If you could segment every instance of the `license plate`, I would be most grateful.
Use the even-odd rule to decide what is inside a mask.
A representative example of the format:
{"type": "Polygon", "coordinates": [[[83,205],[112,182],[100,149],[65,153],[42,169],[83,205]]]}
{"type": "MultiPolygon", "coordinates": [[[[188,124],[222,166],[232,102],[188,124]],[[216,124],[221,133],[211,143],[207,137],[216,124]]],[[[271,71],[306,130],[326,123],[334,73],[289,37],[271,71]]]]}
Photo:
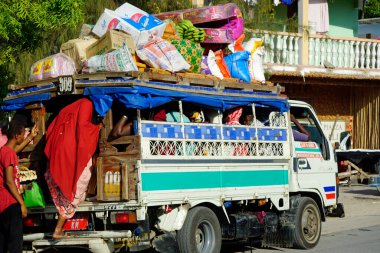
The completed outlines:
{"type": "Polygon", "coordinates": [[[63,228],[64,231],[68,231],[69,230],[73,231],[78,230],[86,230],[88,226],[88,214],[75,214],[73,218],[67,220],[64,225],[63,228]]]}

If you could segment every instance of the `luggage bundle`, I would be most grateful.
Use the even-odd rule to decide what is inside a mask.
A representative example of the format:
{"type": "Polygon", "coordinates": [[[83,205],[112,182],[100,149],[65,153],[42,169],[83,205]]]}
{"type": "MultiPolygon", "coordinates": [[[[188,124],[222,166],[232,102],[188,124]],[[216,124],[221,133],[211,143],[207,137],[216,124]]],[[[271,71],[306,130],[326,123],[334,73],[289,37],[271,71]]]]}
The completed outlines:
{"type": "Polygon", "coordinates": [[[105,9],[95,25],[83,24],[79,37],[63,44],[59,53],[38,61],[32,66],[30,73],[30,80],[35,81],[48,78],[53,78],[63,75],[72,75],[78,73],[111,72],[142,71],[146,68],[156,68],[172,72],[189,72],[216,76],[220,78],[237,78],[244,82],[258,81],[265,82],[262,65],[263,50],[258,48],[263,42],[259,39],[251,39],[244,43],[244,23],[241,11],[234,3],[163,13],[152,15],[128,3],[125,3],[115,10],[105,9]]]}

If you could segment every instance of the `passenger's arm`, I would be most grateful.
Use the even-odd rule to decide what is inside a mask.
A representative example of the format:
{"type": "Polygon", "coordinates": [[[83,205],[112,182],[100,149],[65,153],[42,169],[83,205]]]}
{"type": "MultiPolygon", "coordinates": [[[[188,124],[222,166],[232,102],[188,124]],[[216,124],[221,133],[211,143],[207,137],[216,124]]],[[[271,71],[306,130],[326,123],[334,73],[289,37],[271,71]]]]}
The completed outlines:
{"type": "Polygon", "coordinates": [[[118,138],[122,136],[131,135],[132,131],[132,126],[133,126],[132,122],[127,122],[128,118],[125,115],[121,117],[121,118],[115,125],[112,130],[108,139],[110,141],[118,138]]]}
{"type": "Polygon", "coordinates": [[[24,202],[22,197],[19,193],[15,183],[14,180],[14,170],[13,166],[8,166],[5,171],[5,176],[6,186],[9,191],[11,194],[21,206],[22,216],[23,218],[27,216],[27,210],[24,202]]]}
{"type": "Polygon", "coordinates": [[[17,153],[18,153],[24,149],[34,138],[38,133],[38,129],[36,125],[32,128],[32,131],[30,133],[23,141],[20,145],[16,146],[15,151],[17,153]]]}
{"type": "Polygon", "coordinates": [[[290,117],[291,120],[296,126],[300,132],[308,136],[308,142],[310,139],[310,134],[298,121],[294,116],[294,115],[291,114],[290,117]]]}

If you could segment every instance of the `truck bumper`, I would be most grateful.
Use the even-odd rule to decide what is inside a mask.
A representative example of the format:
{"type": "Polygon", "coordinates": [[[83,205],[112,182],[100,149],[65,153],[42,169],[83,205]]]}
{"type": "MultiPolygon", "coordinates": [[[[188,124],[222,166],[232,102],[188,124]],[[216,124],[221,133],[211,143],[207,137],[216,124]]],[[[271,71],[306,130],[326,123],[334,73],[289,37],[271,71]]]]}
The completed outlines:
{"type": "Polygon", "coordinates": [[[52,248],[84,248],[94,253],[113,252],[121,245],[114,240],[121,239],[128,241],[131,245],[129,248],[130,252],[145,250],[151,247],[150,237],[146,240],[137,241],[133,239],[132,233],[129,229],[124,231],[72,231],[68,232],[69,238],[66,238],[58,240],[51,239],[51,233],[37,233],[24,235],[23,241],[32,246],[29,251],[24,251],[24,253],[29,252],[40,252],[52,248]]]}
{"type": "MultiPolygon", "coordinates": [[[[69,231],[68,233],[69,237],[76,238],[99,238],[103,239],[122,238],[130,238],[132,237],[132,233],[129,229],[125,231],[69,231]]],[[[27,241],[32,242],[36,240],[41,240],[51,238],[51,233],[36,233],[32,234],[27,234],[23,236],[23,241],[27,241]]]]}
{"type": "Polygon", "coordinates": [[[110,239],[110,242],[100,238],[67,238],[69,239],[51,240],[39,240],[33,241],[32,246],[34,252],[40,252],[47,249],[52,247],[57,248],[76,247],[80,247],[87,248],[90,252],[97,253],[109,253],[114,252],[113,243],[110,239]]]}

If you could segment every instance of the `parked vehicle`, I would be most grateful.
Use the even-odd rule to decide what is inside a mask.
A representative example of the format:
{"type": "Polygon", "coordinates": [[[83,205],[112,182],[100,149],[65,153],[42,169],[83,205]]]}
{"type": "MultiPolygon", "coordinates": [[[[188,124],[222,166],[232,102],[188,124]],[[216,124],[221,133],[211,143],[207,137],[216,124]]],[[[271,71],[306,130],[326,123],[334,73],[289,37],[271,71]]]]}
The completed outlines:
{"type": "MultiPolygon", "coordinates": [[[[31,208],[25,222],[25,249],[38,251],[54,247],[85,247],[94,252],[111,252],[124,249],[135,251],[153,247],[162,252],[169,252],[171,246],[167,243],[170,238],[179,252],[199,252],[203,253],[220,252],[222,241],[259,238],[264,245],[308,249],[317,245],[321,232],[321,222],[325,221],[327,210],[331,211],[338,206],[337,166],[332,147],[322,130],[321,125],[312,107],[304,102],[287,100],[281,93],[279,87],[272,86],[232,83],[221,81],[217,84],[199,79],[190,79],[191,85],[179,84],[169,76],[146,80],[146,73],[121,75],[101,74],[64,77],[17,86],[5,99],[3,110],[21,110],[38,124],[40,133],[45,133],[48,125],[56,113],[66,105],[80,98],[87,97],[92,100],[96,111],[105,117],[99,140],[99,148],[94,158],[96,171],[96,196],[88,199],[80,205],[75,216],[66,222],[65,228],[73,238],[54,240],[48,239],[57,218],[55,206],[51,205],[41,208],[31,208]],[[129,118],[133,119],[134,134],[108,141],[109,134],[121,114],[120,106],[125,107],[129,118]],[[239,125],[222,124],[225,109],[241,107],[246,114],[251,114],[263,124],[239,125]],[[167,104],[171,110],[179,112],[180,122],[154,121],[149,115],[167,104]],[[294,141],[290,112],[294,115],[310,134],[310,141],[294,141]],[[184,123],[184,117],[191,109],[202,113],[207,120],[201,123],[184,123]]],[[[31,153],[19,163],[37,172],[41,186],[46,165],[43,153],[45,139],[42,137],[24,150],[24,155],[31,153]]],[[[94,192],[94,184],[90,184],[89,191],[94,192]]]]}

